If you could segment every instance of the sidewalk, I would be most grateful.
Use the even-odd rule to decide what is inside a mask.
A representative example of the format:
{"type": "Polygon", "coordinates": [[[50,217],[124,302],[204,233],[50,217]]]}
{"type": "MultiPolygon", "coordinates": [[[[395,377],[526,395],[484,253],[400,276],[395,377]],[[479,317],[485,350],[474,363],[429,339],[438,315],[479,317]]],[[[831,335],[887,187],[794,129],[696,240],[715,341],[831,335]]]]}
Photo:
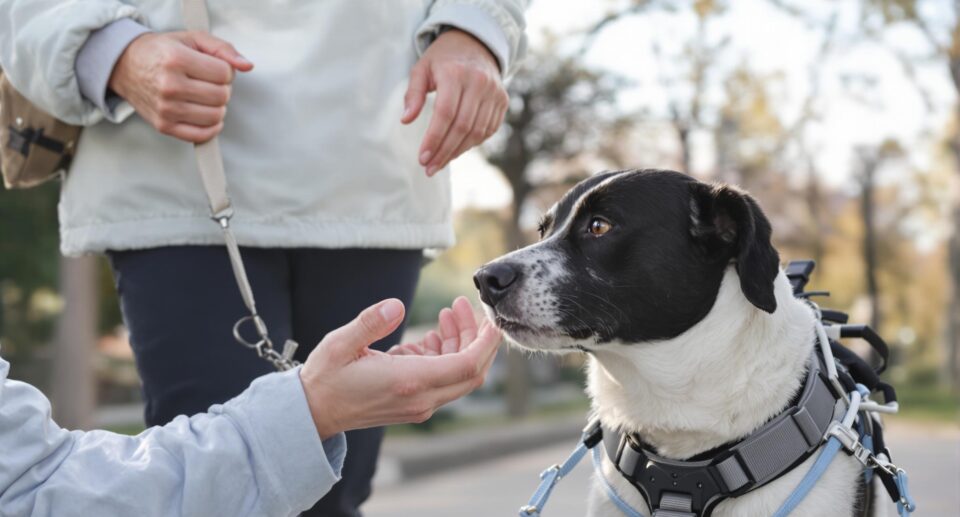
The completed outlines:
{"type": "Polygon", "coordinates": [[[377,488],[392,486],[442,471],[471,465],[560,443],[569,443],[572,449],[586,424],[584,414],[578,413],[570,416],[527,421],[501,426],[482,428],[457,432],[417,436],[389,437],[384,442],[374,484],[377,488]]]}

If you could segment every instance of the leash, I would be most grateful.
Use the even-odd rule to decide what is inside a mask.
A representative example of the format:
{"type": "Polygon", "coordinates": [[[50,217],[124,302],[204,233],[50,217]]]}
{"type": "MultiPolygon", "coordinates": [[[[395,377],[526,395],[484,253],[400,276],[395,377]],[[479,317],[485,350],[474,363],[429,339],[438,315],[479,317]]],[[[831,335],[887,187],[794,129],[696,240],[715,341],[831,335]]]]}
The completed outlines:
{"type": "MultiPolygon", "coordinates": [[[[227,184],[218,136],[204,143],[195,145],[196,161],[213,220],[221,229],[238,289],[249,314],[237,321],[233,327],[233,336],[238,343],[253,350],[262,358],[281,371],[294,368],[300,364],[292,358],[299,344],[292,340],[286,341],[281,352],[277,352],[269,335],[266,324],[258,313],[251,285],[247,276],[238,244],[230,226],[230,221],[234,213],[227,189],[227,184]],[[252,324],[258,337],[257,341],[249,341],[242,336],[241,329],[248,323],[252,324]]],[[[210,25],[206,0],[182,0],[182,14],[186,29],[194,31],[210,32],[210,25]]]]}

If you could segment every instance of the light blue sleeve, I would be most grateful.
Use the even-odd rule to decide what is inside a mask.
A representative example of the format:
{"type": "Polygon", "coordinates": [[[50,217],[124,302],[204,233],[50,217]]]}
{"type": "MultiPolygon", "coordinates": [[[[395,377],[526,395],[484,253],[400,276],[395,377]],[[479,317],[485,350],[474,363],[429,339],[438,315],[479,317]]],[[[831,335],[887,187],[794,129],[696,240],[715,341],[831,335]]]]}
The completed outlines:
{"type": "Polygon", "coordinates": [[[123,18],[91,33],[91,34],[78,52],[75,64],[75,70],[79,89],[84,98],[94,103],[105,115],[107,119],[113,122],[119,122],[131,113],[132,108],[121,110],[119,114],[114,111],[125,101],[113,93],[108,91],[108,84],[115,65],[125,50],[134,39],[151,30],[129,18],[123,18]]]}
{"type": "Polygon", "coordinates": [[[237,398],[190,418],[180,416],[164,427],[154,427],[132,438],[103,431],[67,431],[57,426],[50,418],[50,404],[40,392],[28,384],[7,379],[9,364],[0,359],[0,516],[141,516],[291,516],[311,507],[339,478],[346,447],[342,433],[322,443],[315,429],[299,378],[299,369],[261,377],[237,398]]]}
{"type": "Polygon", "coordinates": [[[431,3],[426,20],[422,23],[415,36],[415,44],[418,52],[422,54],[436,36],[438,29],[445,25],[452,26],[469,33],[485,44],[497,60],[504,78],[511,76],[526,50],[525,21],[524,13],[529,4],[529,0],[436,0],[431,3]]]}

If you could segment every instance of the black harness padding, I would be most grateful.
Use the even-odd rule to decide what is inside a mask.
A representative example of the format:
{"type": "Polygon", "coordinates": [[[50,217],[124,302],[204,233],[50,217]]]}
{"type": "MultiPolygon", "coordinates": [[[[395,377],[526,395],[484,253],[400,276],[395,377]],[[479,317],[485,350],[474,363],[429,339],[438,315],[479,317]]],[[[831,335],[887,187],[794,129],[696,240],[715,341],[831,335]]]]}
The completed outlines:
{"type": "Polygon", "coordinates": [[[800,394],[793,404],[747,437],[686,460],[669,459],[659,455],[635,433],[622,433],[599,424],[595,432],[601,434],[606,454],[622,476],[638,490],[655,517],[686,517],[709,516],[716,505],[727,498],[739,496],[768,484],[804,461],[818,449],[828,428],[845,409],[841,394],[835,393],[823,373],[822,360],[814,349],[800,394]]]}

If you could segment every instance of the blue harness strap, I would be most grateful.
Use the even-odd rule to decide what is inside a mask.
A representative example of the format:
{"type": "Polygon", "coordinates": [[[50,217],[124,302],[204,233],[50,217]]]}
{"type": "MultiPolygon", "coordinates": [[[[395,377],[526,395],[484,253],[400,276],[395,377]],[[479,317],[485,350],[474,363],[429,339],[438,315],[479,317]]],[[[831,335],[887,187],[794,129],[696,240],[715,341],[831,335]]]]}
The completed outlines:
{"type": "Polygon", "coordinates": [[[842,445],[836,437],[831,437],[827,442],[814,464],[804,477],[801,482],[773,515],[773,517],[785,517],[791,513],[803,500],[824,473],[838,453],[841,449],[842,445]]]}
{"type": "Polygon", "coordinates": [[[595,472],[600,480],[609,499],[620,509],[622,513],[628,517],[646,517],[633,508],[624,500],[621,497],[607,479],[602,470],[601,453],[599,448],[594,448],[592,452],[592,456],[595,472]]]}

